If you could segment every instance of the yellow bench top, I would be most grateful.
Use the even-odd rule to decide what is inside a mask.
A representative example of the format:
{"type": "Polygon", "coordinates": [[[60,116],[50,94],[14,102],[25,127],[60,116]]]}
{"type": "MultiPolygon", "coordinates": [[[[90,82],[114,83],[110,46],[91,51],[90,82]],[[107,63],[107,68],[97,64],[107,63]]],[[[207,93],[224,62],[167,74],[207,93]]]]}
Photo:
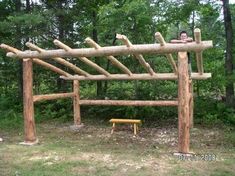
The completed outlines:
{"type": "Polygon", "coordinates": [[[141,123],[141,120],[135,119],[110,119],[110,121],[108,122],[115,123],[141,123]]]}

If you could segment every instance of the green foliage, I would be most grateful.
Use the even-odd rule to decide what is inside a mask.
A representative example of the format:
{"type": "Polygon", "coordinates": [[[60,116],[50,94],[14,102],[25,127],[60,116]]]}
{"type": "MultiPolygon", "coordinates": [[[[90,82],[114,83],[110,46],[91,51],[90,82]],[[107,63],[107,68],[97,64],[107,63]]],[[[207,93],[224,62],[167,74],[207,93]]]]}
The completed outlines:
{"type": "Polygon", "coordinates": [[[9,97],[0,96],[0,128],[3,129],[7,130],[22,129],[23,127],[23,120],[22,107],[17,100],[12,97],[11,98],[9,97]]]}
{"type": "Polygon", "coordinates": [[[51,101],[38,103],[35,107],[36,121],[40,122],[54,119],[58,119],[64,122],[71,121],[69,120],[73,119],[73,108],[71,99],[65,100],[62,99],[62,100],[51,101]]]}
{"type": "Polygon", "coordinates": [[[227,108],[224,103],[214,99],[202,98],[197,98],[195,102],[195,122],[203,125],[207,125],[211,126],[212,125],[219,125],[222,123],[229,125],[235,125],[235,110],[230,108],[227,108]]]}

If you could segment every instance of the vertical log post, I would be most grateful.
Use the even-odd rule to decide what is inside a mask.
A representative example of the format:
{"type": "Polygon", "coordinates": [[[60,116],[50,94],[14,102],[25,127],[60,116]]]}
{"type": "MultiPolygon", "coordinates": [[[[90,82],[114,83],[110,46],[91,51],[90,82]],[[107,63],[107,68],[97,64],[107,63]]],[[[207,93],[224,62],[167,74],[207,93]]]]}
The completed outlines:
{"type": "Polygon", "coordinates": [[[78,80],[74,80],[73,83],[73,87],[74,95],[73,100],[74,116],[74,126],[78,126],[81,125],[81,121],[80,108],[80,103],[79,105],[80,97],[79,86],[79,82],[78,80]]]}
{"type": "Polygon", "coordinates": [[[180,153],[189,153],[189,139],[190,135],[189,130],[189,103],[190,97],[189,86],[189,82],[188,63],[187,52],[179,52],[178,55],[178,104],[179,102],[178,109],[178,149],[180,153]]]}
{"type": "Polygon", "coordinates": [[[190,123],[190,128],[193,128],[194,124],[194,103],[193,88],[193,80],[191,79],[190,78],[189,85],[190,98],[189,105],[189,119],[190,117],[189,121],[190,119],[189,125],[190,123]]]}
{"type": "Polygon", "coordinates": [[[23,102],[24,108],[24,125],[25,137],[25,141],[22,143],[20,144],[31,145],[37,143],[36,132],[34,117],[34,112],[33,93],[33,68],[32,59],[23,59],[23,102]]]}

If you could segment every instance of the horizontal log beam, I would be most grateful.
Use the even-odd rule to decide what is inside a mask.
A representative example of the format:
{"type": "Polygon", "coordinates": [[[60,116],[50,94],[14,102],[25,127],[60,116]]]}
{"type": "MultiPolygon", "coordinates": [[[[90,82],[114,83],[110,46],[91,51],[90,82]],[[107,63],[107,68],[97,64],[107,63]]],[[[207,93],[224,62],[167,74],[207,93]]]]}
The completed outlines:
{"type": "Polygon", "coordinates": [[[210,48],[213,46],[212,41],[202,41],[201,43],[197,44],[196,42],[186,43],[187,44],[182,43],[178,44],[168,43],[167,42],[165,46],[161,46],[160,44],[148,44],[134,45],[130,48],[126,47],[125,45],[119,46],[113,46],[103,47],[98,50],[94,48],[87,48],[73,49],[69,51],[66,51],[62,49],[52,50],[42,51],[44,52],[39,53],[36,51],[27,51],[15,53],[10,52],[6,54],[9,57],[30,58],[42,58],[63,57],[79,57],[110,56],[135,54],[164,54],[177,52],[184,51],[192,51],[199,52],[208,48],[210,48]]]}
{"type": "Polygon", "coordinates": [[[38,95],[34,95],[33,97],[33,101],[36,102],[46,100],[51,100],[65,98],[69,98],[74,97],[74,93],[58,93],[56,94],[52,94],[38,95]]]}
{"type": "Polygon", "coordinates": [[[106,105],[123,106],[178,106],[178,101],[164,101],[160,100],[156,101],[148,101],[132,100],[126,101],[128,100],[80,100],[80,105],[106,105]]]}
{"type": "MultiPolygon", "coordinates": [[[[64,77],[66,76],[60,76],[60,78],[67,80],[177,80],[178,78],[178,76],[173,73],[160,73],[152,75],[146,73],[144,74],[133,74],[130,76],[126,74],[112,74],[108,77],[107,77],[103,75],[91,75],[86,77],[84,76],[80,76],[76,75],[74,76],[70,76],[64,77]]],[[[206,79],[211,78],[211,73],[203,73],[202,75],[198,73],[192,73],[191,75],[192,79],[198,80],[202,80],[206,79]]]]}

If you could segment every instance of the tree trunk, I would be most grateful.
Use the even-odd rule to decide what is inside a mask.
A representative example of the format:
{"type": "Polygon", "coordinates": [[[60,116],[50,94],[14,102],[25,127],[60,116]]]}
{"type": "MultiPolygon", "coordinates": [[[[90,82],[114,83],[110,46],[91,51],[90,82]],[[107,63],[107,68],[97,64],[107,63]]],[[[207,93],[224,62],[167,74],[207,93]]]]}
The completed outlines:
{"type": "Polygon", "coordinates": [[[225,66],[225,72],[227,80],[226,83],[226,105],[229,107],[235,107],[234,92],[234,85],[232,77],[233,75],[233,58],[232,54],[233,36],[232,23],[231,19],[231,15],[229,7],[229,0],[223,0],[223,6],[224,22],[226,38],[226,47],[225,66]]]}
{"type": "MultiPolygon", "coordinates": [[[[95,10],[93,10],[92,15],[92,22],[93,26],[92,35],[93,39],[97,44],[98,42],[98,36],[97,25],[96,21],[97,23],[97,15],[95,10]]],[[[96,94],[97,97],[102,97],[103,91],[103,82],[101,81],[97,81],[96,94]]],[[[100,59],[99,58],[95,58],[95,62],[97,65],[101,65],[100,59]]]]}
{"type": "MultiPolygon", "coordinates": [[[[65,19],[64,15],[60,14],[58,16],[57,14],[58,24],[58,29],[59,33],[58,36],[59,34],[58,38],[60,41],[64,41],[65,39],[65,31],[64,22],[65,24],[64,17],[65,19]]],[[[61,80],[58,76],[57,81],[57,87],[59,92],[65,92],[66,90],[66,81],[62,79],[61,80]]],[[[62,4],[63,2],[62,1],[57,3],[60,3],[58,4],[59,10],[63,11],[63,4],[62,4]]],[[[63,67],[61,65],[57,64],[56,66],[62,69],[63,71],[63,67]]]]}
{"type": "MultiPolygon", "coordinates": [[[[22,61],[21,58],[18,62],[18,72],[17,70],[18,76],[18,86],[19,84],[18,91],[18,95],[19,99],[22,99],[23,97],[23,77],[22,79],[23,71],[22,61]]],[[[21,48],[21,27],[18,25],[16,25],[16,30],[17,40],[15,42],[15,47],[17,48],[21,48]]],[[[15,3],[15,9],[16,13],[19,13],[21,10],[21,5],[22,7],[21,0],[16,0],[15,3]]]]}
{"type": "Polygon", "coordinates": [[[31,9],[30,0],[26,0],[26,12],[30,12],[31,9]]]}

